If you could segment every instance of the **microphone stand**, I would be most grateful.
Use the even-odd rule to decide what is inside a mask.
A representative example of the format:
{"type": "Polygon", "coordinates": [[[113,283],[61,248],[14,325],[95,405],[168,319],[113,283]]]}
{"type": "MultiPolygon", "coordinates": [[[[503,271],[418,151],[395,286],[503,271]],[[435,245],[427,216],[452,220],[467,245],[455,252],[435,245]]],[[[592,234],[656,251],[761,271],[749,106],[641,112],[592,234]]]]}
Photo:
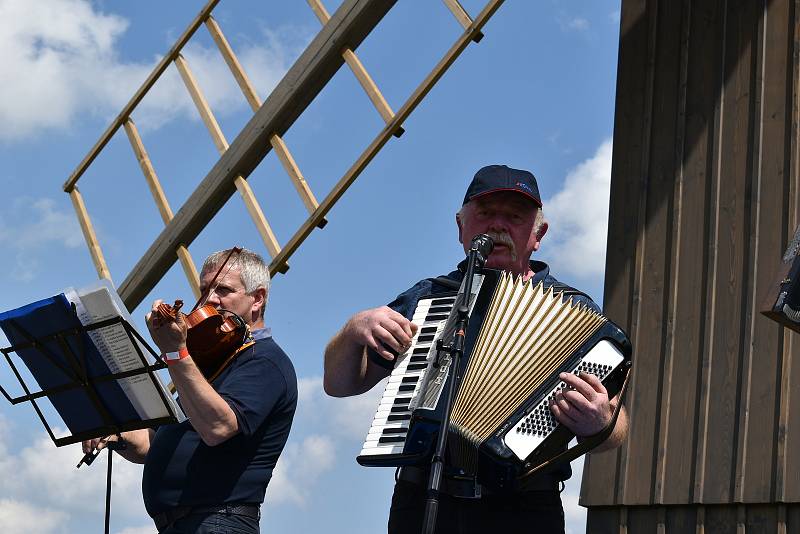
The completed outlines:
{"type": "Polygon", "coordinates": [[[440,490],[444,469],[447,437],[449,429],[450,414],[456,388],[460,360],[464,350],[465,338],[469,320],[469,309],[474,273],[481,270],[493,247],[493,241],[486,234],[481,234],[473,238],[468,255],[461,302],[457,310],[457,319],[452,340],[448,346],[439,348],[439,352],[446,350],[450,356],[450,381],[443,400],[443,414],[434,454],[432,458],[425,513],[422,532],[426,534],[434,534],[437,516],[440,490]]]}

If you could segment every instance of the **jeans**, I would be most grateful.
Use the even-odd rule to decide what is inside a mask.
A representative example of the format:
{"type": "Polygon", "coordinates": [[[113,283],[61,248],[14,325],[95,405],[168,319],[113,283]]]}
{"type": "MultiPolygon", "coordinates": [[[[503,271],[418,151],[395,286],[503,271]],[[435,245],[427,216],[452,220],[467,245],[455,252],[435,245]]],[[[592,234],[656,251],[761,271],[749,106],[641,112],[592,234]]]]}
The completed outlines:
{"type": "Polygon", "coordinates": [[[158,534],[260,534],[259,519],[236,514],[216,513],[204,513],[202,514],[191,514],[177,520],[158,534]]]}

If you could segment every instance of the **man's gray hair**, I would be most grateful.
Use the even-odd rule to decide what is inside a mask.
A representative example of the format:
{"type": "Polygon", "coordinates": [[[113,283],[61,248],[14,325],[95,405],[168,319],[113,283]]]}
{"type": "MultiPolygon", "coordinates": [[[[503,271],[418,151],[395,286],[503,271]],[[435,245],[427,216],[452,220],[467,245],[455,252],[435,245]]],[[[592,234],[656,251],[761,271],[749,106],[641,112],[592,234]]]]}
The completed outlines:
{"type": "MultiPolygon", "coordinates": [[[[247,293],[251,293],[262,287],[266,290],[264,305],[265,307],[268,298],[270,285],[270,276],[268,266],[260,255],[247,249],[242,249],[240,253],[232,257],[230,267],[239,269],[241,280],[247,293]]],[[[222,264],[231,251],[231,249],[226,249],[221,251],[215,252],[208,256],[203,264],[201,271],[202,273],[209,272],[219,269],[222,264]]],[[[264,310],[262,307],[262,317],[264,310]]]]}

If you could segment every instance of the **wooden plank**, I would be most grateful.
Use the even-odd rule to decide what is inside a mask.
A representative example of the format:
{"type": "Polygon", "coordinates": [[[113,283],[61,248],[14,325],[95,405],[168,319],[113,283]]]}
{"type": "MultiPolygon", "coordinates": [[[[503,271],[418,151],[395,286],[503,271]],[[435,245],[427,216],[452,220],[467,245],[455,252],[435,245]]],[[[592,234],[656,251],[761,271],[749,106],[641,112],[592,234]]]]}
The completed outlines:
{"type": "Polygon", "coordinates": [[[783,254],[783,232],[775,230],[783,228],[785,220],[787,131],[787,70],[789,66],[786,61],[788,18],[786,1],[776,1],[764,7],[757,36],[755,111],[754,124],[761,126],[754,129],[752,184],[753,197],[750,236],[752,252],[749,256],[751,276],[745,320],[748,325],[749,339],[745,339],[745,366],[742,383],[742,401],[740,405],[740,436],[736,456],[742,459],[736,462],[735,501],[747,503],[769,502],[774,494],[778,425],[778,389],[776,385],[782,341],[781,327],[758,313],[760,297],[773,283],[774,271],[769,266],[783,254]]]}
{"type": "Polygon", "coordinates": [[[708,279],[707,265],[709,252],[708,231],[709,136],[708,109],[713,110],[718,84],[717,72],[713,67],[716,56],[714,41],[722,17],[715,2],[692,3],[689,12],[685,12],[682,24],[683,41],[681,53],[686,85],[679,90],[685,95],[682,144],[675,154],[680,162],[679,178],[677,182],[674,215],[676,219],[674,270],[671,292],[670,332],[667,351],[670,357],[665,372],[665,396],[669,396],[669,407],[665,411],[661,425],[664,431],[659,450],[656,479],[655,500],[667,504],[683,504],[692,502],[693,470],[697,431],[695,425],[702,356],[704,352],[703,325],[708,279]]]}
{"type": "Polygon", "coordinates": [[[680,68],[682,2],[658,2],[652,21],[655,41],[652,54],[653,64],[658,66],[653,75],[652,120],[647,166],[643,169],[646,182],[644,194],[640,202],[644,203],[643,225],[639,231],[642,235],[637,253],[641,255],[641,261],[637,267],[637,288],[639,296],[639,306],[634,349],[637,355],[635,366],[637,385],[628,398],[631,409],[631,422],[625,476],[624,504],[648,504],[654,502],[655,481],[654,475],[659,439],[662,402],[663,372],[665,354],[668,294],[666,290],[671,281],[671,266],[673,242],[672,214],[675,183],[675,140],[678,127],[676,119],[678,112],[677,84],[680,68]]]}
{"type": "MultiPolygon", "coordinates": [[[[703,319],[703,350],[700,361],[701,377],[698,393],[696,424],[697,447],[693,458],[694,484],[692,495],[692,502],[703,502],[707,456],[713,436],[709,434],[708,416],[709,406],[713,398],[710,383],[712,363],[715,349],[713,331],[716,319],[716,296],[715,287],[717,283],[719,256],[717,245],[719,237],[719,217],[718,211],[721,176],[722,130],[727,124],[723,122],[725,106],[723,83],[726,73],[723,60],[727,33],[727,20],[723,2],[719,2],[720,8],[719,24],[715,26],[715,61],[708,67],[712,71],[716,71],[715,94],[713,107],[706,111],[711,127],[708,180],[708,206],[707,239],[709,244],[706,264],[705,313],[703,319]]],[[[704,521],[704,510],[697,520],[704,521]]]]}
{"type": "Polygon", "coordinates": [[[195,264],[186,246],[179,244],[176,249],[176,254],[180,262],[185,275],[192,291],[196,299],[199,299],[201,295],[199,274],[195,264]]]}
{"type": "Polygon", "coordinates": [[[746,534],[774,534],[778,532],[779,525],[778,516],[778,507],[773,504],[751,504],[746,506],[745,529],[746,534]]]}
{"type": "MultiPolygon", "coordinates": [[[[211,17],[205,22],[209,31],[253,111],[257,111],[262,103],[253,86],[224,35],[215,20],[211,17]]],[[[273,135],[270,139],[270,143],[293,182],[309,212],[313,212],[318,204],[306,181],[285,145],[278,135],[273,135]]],[[[278,253],[279,247],[274,235],[268,225],[261,209],[251,191],[245,201],[254,220],[260,228],[260,232],[273,257],[278,253]]],[[[237,188],[241,193],[245,188],[248,192],[250,187],[244,188],[240,187],[239,178],[237,180],[237,188]]],[[[324,218],[317,227],[323,228],[327,222],[324,218]]]]}
{"type": "Polygon", "coordinates": [[[736,505],[717,505],[713,506],[704,506],[704,534],[732,534],[737,533],[737,509],[736,505]]]}
{"type": "MultiPolygon", "coordinates": [[[[638,232],[633,236],[631,230],[640,227],[638,205],[643,194],[642,159],[650,118],[651,71],[647,67],[649,59],[648,54],[649,29],[646,2],[622,2],[621,15],[619,65],[617,73],[617,92],[614,129],[614,144],[610,190],[609,223],[606,260],[604,298],[604,313],[618,324],[635,340],[633,319],[638,298],[634,298],[635,259],[638,232]]],[[[627,452],[628,442],[615,450],[587,455],[584,465],[580,502],[582,506],[605,506],[622,502],[620,485],[618,480],[620,464],[627,452]]],[[[630,390],[635,386],[636,377],[635,370],[631,380],[630,390]]],[[[626,399],[628,411],[636,409],[626,399]]],[[[634,362],[640,356],[634,353],[634,362]]]]}
{"type": "MultiPolygon", "coordinates": [[[[278,255],[280,251],[280,247],[276,238],[262,211],[248,182],[239,175],[235,180],[235,185],[243,199],[249,213],[256,224],[257,228],[263,239],[268,249],[271,256],[274,257],[278,255]]],[[[286,266],[288,270],[288,264],[286,266]]]]}
{"type": "Polygon", "coordinates": [[[69,192],[77,216],[94,264],[99,277],[111,280],[111,277],[95,232],[84,203],[83,198],[77,186],[73,186],[69,192]]]}
{"type": "MultiPolygon", "coordinates": [[[[229,147],[228,143],[217,121],[195,79],[187,62],[182,56],[178,55],[175,59],[175,63],[188,90],[220,154],[225,154],[229,147]]],[[[248,211],[264,243],[273,258],[280,252],[280,246],[250,186],[240,174],[234,178],[234,184],[242,197],[248,211]]],[[[288,271],[288,264],[284,264],[282,272],[288,271]]]]}
{"type": "MultiPolygon", "coordinates": [[[[173,263],[175,243],[190,244],[236,190],[234,182],[237,176],[247,177],[269,151],[269,137],[275,133],[282,135],[321,90],[343,63],[340,53],[342,42],[354,48],[362,41],[394,4],[395,0],[346,0],[285,75],[272,93],[195,190],[167,227],[156,239],[119,287],[119,292],[127,306],[136,307],[173,263]]],[[[279,264],[287,263],[285,256],[279,264]]]]}
{"type": "MultiPolygon", "coordinates": [[[[465,33],[460,36],[433,69],[419,85],[398,111],[391,124],[387,125],[369,145],[328,194],[313,215],[303,224],[286,244],[278,256],[270,263],[270,270],[273,271],[288,259],[338,200],[366,167],[382,147],[386,144],[398,125],[405,120],[455,61],[469,43],[470,34],[465,33]]],[[[490,0],[475,20],[474,27],[478,29],[482,28],[489,19],[502,4],[504,0],[490,0]]]]}
{"type": "Polygon", "coordinates": [[[693,505],[682,505],[680,506],[670,506],[666,507],[666,519],[665,530],[667,534],[678,534],[682,533],[691,534],[695,534],[697,527],[697,507],[693,505]]]}
{"type": "Polygon", "coordinates": [[[751,11],[755,3],[742,2],[726,4],[726,22],[724,68],[724,101],[720,147],[720,180],[717,185],[717,225],[715,277],[711,287],[714,293],[713,311],[715,320],[710,327],[711,343],[709,350],[711,357],[710,366],[704,370],[708,373],[708,392],[713,395],[713,401],[707,404],[706,421],[708,434],[714,441],[705,449],[702,502],[709,504],[730,502],[733,498],[734,478],[737,456],[739,400],[746,325],[744,319],[746,286],[751,276],[747,259],[751,252],[748,225],[751,213],[748,160],[753,141],[752,104],[751,96],[753,77],[751,66],[754,52],[751,41],[757,30],[758,16],[751,11]]]}
{"type": "Polygon", "coordinates": [[[210,16],[206,19],[205,24],[208,30],[235,79],[243,93],[248,103],[254,112],[258,110],[262,104],[262,102],[255,89],[245,72],[238,59],[214,18],[210,16]]]}
{"type": "Polygon", "coordinates": [[[270,143],[277,156],[285,170],[290,177],[307,210],[311,215],[318,208],[319,204],[291,154],[280,136],[274,135],[270,137],[270,143]]]}
{"type": "Polygon", "coordinates": [[[173,213],[154,168],[133,120],[129,118],[124,122],[124,127],[130,143],[147,183],[163,222],[166,224],[173,218],[173,213]]]}
{"type": "MultiPolygon", "coordinates": [[[[124,127],[132,148],[139,164],[163,221],[166,225],[172,219],[173,213],[164,193],[157,175],[133,120],[129,117],[124,123],[124,127]]],[[[200,298],[199,276],[194,263],[186,247],[180,244],[175,251],[180,261],[188,282],[196,298],[200,298]]]]}
{"type": "MultiPolygon", "coordinates": [[[[697,249],[687,249],[687,241],[692,241],[699,235],[696,231],[697,213],[683,202],[687,200],[685,188],[692,189],[692,184],[685,184],[686,178],[684,168],[690,33],[692,17],[691,3],[685,1],[674,3],[676,11],[664,23],[674,28],[675,39],[665,40],[664,52],[668,55],[674,54],[675,60],[667,63],[670,72],[675,69],[677,85],[668,84],[664,89],[665,93],[673,92],[675,120],[674,127],[674,144],[672,148],[672,164],[663,170],[672,172],[672,202],[666,206],[669,230],[665,237],[665,247],[671,248],[665,260],[667,265],[664,295],[666,311],[664,334],[662,380],[657,440],[653,445],[658,449],[654,459],[653,503],[665,503],[666,486],[672,487],[673,474],[667,464],[672,443],[679,441],[682,446],[691,437],[685,434],[686,398],[692,394],[691,379],[687,384],[686,368],[696,373],[696,366],[692,365],[696,351],[683,352],[681,347],[676,350],[676,345],[697,342],[697,336],[686,337],[687,332],[683,331],[687,317],[683,317],[687,286],[694,286],[695,272],[686,272],[683,264],[697,257],[697,249]],[[690,235],[685,241],[687,231],[690,235]]],[[[684,469],[688,464],[684,458],[678,472],[688,478],[684,469]]],[[[655,143],[663,142],[665,149],[669,147],[668,139],[654,139],[655,143]]],[[[697,293],[692,293],[690,303],[695,304],[697,293]]],[[[688,503],[685,495],[678,503],[688,503]]],[[[669,157],[669,153],[664,149],[662,157],[669,157]]],[[[661,166],[657,160],[654,165],[661,166]]]]}
{"type": "MultiPolygon", "coordinates": [[[[445,4],[457,20],[467,32],[469,31],[473,21],[458,0],[443,0],[445,4]]],[[[477,43],[483,38],[483,34],[479,32],[473,37],[473,41],[477,43]]]]}
{"type": "Polygon", "coordinates": [[[781,534],[788,534],[798,532],[800,532],[800,504],[795,503],[785,506],[785,524],[786,528],[784,533],[778,533],[781,534]]]}
{"type": "Polygon", "coordinates": [[[135,108],[157,81],[173,60],[191,38],[197,29],[210,14],[220,0],[209,0],[167,53],[157,65],[133,96],[72,173],[63,186],[64,192],[70,192],[85,171],[118,130],[129,117],[135,108]]]}
{"type": "Polygon", "coordinates": [[[637,533],[649,533],[658,534],[658,528],[659,518],[661,514],[661,507],[647,506],[627,507],[627,531],[632,534],[637,533]]]}
{"type": "Polygon", "coordinates": [[[777,484],[777,501],[789,503],[800,503],[800,427],[800,370],[800,334],[784,329],[787,341],[787,348],[784,352],[784,358],[782,364],[782,384],[780,401],[781,407],[781,414],[779,431],[784,453],[782,460],[778,465],[780,484],[777,484]]]}
{"type": "Polygon", "coordinates": [[[229,146],[225,137],[213,113],[184,57],[180,53],[175,57],[174,62],[187,89],[200,115],[203,122],[208,130],[217,149],[220,154],[224,154],[227,150],[229,146]]]}
{"type": "MultiPolygon", "coordinates": [[[[375,83],[355,53],[349,48],[345,47],[342,51],[343,58],[357,79],[376,109],[387,124],[393,120],[394,113],[375,83]]],[[[326,9],[320,0],[306,0],[320,21],[324,26],[329,21],[330,17],[326,9]]],[[[403,127],[398,127],[394,133],[395,137],[400,137],[404,132],[403,127]]]]}
{"type": "MultiPolygon", "coordinates": [[[[797,387],[800,382],[800,334],[784,329],[784,343],[781,361],[778,445],[776,467],[776,500],[780,502],[800,503],[800,453],[800,423],[800,394],[797,387]]],[[[787,165],[787,220],[784,226],[785,242],[800,222],[800,25],[800,2],[793,0],[789,2],[791,36],[786,56],[791,58],[792,72],[788,85],[790,95],[791,117],[791,125],[788,132],[790,149],[787,165]]],[[[794,530],[787,528],[788,533],[800,531],[800,515],[798,506],[794,506],[794,530]]],[[[790,517],[787,521],[787,527],[793,523],[790,517]]]]}
{"type": "Polygon", "coordinates": [[[621,530],[619,524],[619,513],[620,507],[612,506],[597,506],[592,508],[587,512],[586,533],[609,534],[620,534],[621,530]]]}

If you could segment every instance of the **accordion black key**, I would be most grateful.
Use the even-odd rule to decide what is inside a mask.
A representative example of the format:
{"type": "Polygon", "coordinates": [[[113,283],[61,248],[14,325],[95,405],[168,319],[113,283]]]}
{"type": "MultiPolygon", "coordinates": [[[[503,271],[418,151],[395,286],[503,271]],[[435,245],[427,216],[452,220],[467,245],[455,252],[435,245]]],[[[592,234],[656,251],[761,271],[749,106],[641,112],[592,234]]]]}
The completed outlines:
{"type": "MultiPolygon", "coordinates": [[[[565,385],[558,377],[561,372],[589,372],[599,377],[612,397],[619,389],[630,366],[631,346],[624,332],[606,318],[583,304],[539,284],[534,286],[508,274],[487,269],[473,281],[473,293],[470,297],[470,318],[464,357],[456,374],[460,382],[451,413],[447,464],[477,476],[481,484],[497,488],[511,488],[522,473],[553,458],[562,451],[573,435],[553,418],[549,406],[551,399],[565,385]]],[[[465,299],[459,294],[420,299],[412,321],[420,326],[410,349],[398,357],[357,462],[366,466],[423,465],[430,460],[442,419],[440,397],[452,375],[449,356],[437,353],[436,341],[451,339],[456,313],[449,313],[465,299]]]]}

